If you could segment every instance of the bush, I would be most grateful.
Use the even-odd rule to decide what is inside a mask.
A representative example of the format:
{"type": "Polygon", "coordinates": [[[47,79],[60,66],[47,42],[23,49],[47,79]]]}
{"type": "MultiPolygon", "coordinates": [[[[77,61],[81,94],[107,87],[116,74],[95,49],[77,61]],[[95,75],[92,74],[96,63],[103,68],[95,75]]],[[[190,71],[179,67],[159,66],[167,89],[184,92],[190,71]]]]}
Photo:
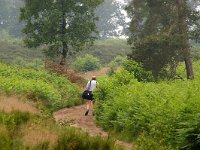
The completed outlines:
{"type": "Polygon", "coordinates": [[[86,55],[83,57],[78,57],[73,64],[72,64],[75,69],[82,72],[90,71],[100,69],[100,65],[101,66],[98,59],[97,58],[87,54],[88,55],[86,55]]]}
{"type": "Polygon", "coordinates": [[[119,67],[123,64],[123,62],[126,58],[127,57],[118,56],[116,57],[108,64],[109,68],[108,75],[113,75],[114,73],[117,69],[119,67]]]}
{"type": "Polygon", "coordinates": [[[133,61],[129,59],[125,59],[122,63],[123,68],[131,73],[133,73],[135,78],[140,82],[140,81],[147,82],[154,81],[154,76],[153,78],[152,72],[148,71],[145,71],[141,64],[137,64],[139,63],[133,61]]]}

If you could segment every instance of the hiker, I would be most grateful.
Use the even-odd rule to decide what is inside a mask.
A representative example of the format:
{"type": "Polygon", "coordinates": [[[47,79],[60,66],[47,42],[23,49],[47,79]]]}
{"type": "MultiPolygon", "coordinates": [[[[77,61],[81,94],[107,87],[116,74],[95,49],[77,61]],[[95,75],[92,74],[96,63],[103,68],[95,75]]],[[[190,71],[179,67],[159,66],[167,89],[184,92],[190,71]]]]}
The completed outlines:
{"type": "Polygon", "coordinates": [[[87,116],[92,105],[93,108],[94,106],[94,100],[92,91],[97,87],[97,85],[96,76],[92,76],[92,80],[88,81],[87,86],[86,84],[86,89],[85,90],[89,92],[89,96],[85,99],[86,101],[86,109],[87,109],[85,113],[85,116],[87,116]]]}

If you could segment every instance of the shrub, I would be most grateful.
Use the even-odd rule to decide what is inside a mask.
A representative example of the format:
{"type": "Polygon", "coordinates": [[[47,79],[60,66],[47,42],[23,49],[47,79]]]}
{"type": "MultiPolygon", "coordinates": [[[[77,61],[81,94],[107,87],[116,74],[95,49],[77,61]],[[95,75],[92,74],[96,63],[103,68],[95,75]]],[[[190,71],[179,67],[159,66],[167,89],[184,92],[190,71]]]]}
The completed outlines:
{"type": "Polygon", "coordinates": [[[140,64],[129,59],[125,59],[122,63],[123,68],[131,73],[133,73],[135,78],[140,82],[140,81],[147,82],[154,81],[154,78],[151,72],[149,71],[145,71],[141,64],[140,64]]]}
{"type": "Polygon", "coordinates": [[[101,66],[98,59],[95,57],[91,55],[87,54],[83,57],[78,57],[73,64],[72,64],[75,69],[79,71],[85,72],[88,71],[100,69],[100,65],[101,66]]]}
{"type": "Polygon", "coordinates": [[[116,57],[108,64],[109,68],[108,75],[113,75],[114,73],[117,69],[117,68],[121,66],[123,62],[126,58],[127,57],[118,56],[116,57]]]}

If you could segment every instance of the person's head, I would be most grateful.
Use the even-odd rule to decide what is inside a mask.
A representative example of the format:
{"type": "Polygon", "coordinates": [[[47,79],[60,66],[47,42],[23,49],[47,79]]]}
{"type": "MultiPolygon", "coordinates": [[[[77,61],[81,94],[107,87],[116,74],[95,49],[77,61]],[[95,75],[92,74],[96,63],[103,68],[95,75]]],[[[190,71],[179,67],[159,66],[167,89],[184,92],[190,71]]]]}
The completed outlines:
{"type": "Polygon", "coordinates": [[[92,76],[92,80],[96,80],[96,76],[92,76]]]}

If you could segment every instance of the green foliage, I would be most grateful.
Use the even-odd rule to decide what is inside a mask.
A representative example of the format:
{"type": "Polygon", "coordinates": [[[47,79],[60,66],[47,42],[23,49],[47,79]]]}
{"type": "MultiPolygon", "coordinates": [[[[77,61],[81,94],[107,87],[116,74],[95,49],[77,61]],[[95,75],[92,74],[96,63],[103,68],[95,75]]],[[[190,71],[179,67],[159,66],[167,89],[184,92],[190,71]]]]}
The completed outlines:
{"type": "Polygon", "coordinates": [[[15,111],[10,114],[6,114],[6,115],[3,113],[0,114],[0,123],[6,124],[8,127],[12,128],[16,126],[18,126],[22,124],[27,122],[30,118],[30,114],[28,113],[21,112],[17,111],[15,111]]]}
{"type": "Polygon", "coordinates": [[[146,140],[149,141],[149,146],[157,147],[159,145],[154,142],[158,140],[170,147],[175,147],[177,146],[181,148],[185,147],[194,149],[199,146],[199,118],[200,98],[198,93],[200,92],[199,84],[199,79],[192,81],[179,81],[155,83],[149,83],[137,82],[129,73],[123,72],[109,78],[100,79],[98,88],[94,93],[96,101],[96,108],[95,112],[97,121],[99,125],[108,130],[113,130],[116,132],[127,135],[131,139],[137,138],[140,134],[145,133],[145,136],[148,136],[146,140]]]}
{"type": "MultiPolygon", "coordinates": [[[[130,32],[129,37],[129,42],[133,44],[135,40],[146,38],[145,37],[153,34],[168,33],[166,34],[173,36],[175,32],[175,34],[180,33],[181,27],[179,23],[180,19],[178,13],[181,13],[182,16],[184,16],[184,23],[185,21],[187,27],[185,28],[187,29],[192,26],[196,26],[191,30],[185,31],[189,35],[197,40],[199,39],[199,22],[200,16],[197,9],[194,9],[195,5],[191,3],[192,2],[187,0],[182,3],[184,6],[180,6],[183,8],[181,12],[179,8],[178,7],[179,3],[177,1],[163,0],[157,0],[153,1],[145,0],[134,0],[136,1],[131,1],[126,8],[128,14],[131,19],[131,21],[129,29],[130,32]]],[[[183,23],[183,20],[180,22],[183,23]]]]}
{"type": "Polygon", "coordinates": [[[155,80],[151,72],[152,71],[146,71],[142,66],[142,65],[130,59],[125,59],[127,60],[124,60],[122,64],[123,68],[131,73],[133,73],[136,80],[137,79],[140,83],[140,81],[147,82],[153,81],[155,80]]]}
{"type": "Polygon", "coordinates": [[[135,150],[173,150],[171,149],[166,146],[161,146],[163,145],[162,141],[159,141],[150,137],[146,136],[143,134],[139,136],[135,144],[136,146],[135,145],[135,150]]]}
{"type": "Polygon", "coordinates": [[[110,75],[114,74],[115,70],[117,70],[118,67],[122,66],[123,61],[127,58],[121,56],[117,56],[107,65],[109,66],[109,70],[108,75],[110,75]]]}
{"type": "Polygon", "coordinates": [[[41,150],[52,149],[57,150],[55,149],[62,150],[66,149],[73,150],[80,150],[84,149],[95,150],[93,149],[102,150],[122,150],[124,149],[116,145],[114,140],[109,138],[107,139],[103,139],[100,137],[91,137],[86,133],[80,130],[74,128],[64,127],[57,126],[53,118],[46,117],[41,114],[31,114],[24,112],[20,112],[16,111],[18,112],[14,112],[8,113],[0,112],[0,149],[20,149],[41,150]],[[45,136],[39,137],[45,140],[40,141],[37,141],[37,139],[30,137],[28,137],[34,141],[31,142],[37,142],[34,144],[27,143],[23,136],[27,136],[26,129],[29,132],[34,132],[35,129],[42,132],[46,131],[53,134],[56,138],[53,144],[52,140],[48,138],[46,140],[45,136]]]}
{"type": "MultiPolygon", "coordinates": [[[[142,63],[143,67],[147,70],[151,70],[156,80],[160,76],[167,77],[166,69],[165,71],[167,65],[170,65],[172,69],[169,71],[175,72],[177,63],[182,60],[186,61],[186,64],[191,64],[191,65],[186,65],[187,71],[187,75],[188,79],[193,78],[193,71],[191,61],[190,54],[190,46],[189,39],[194,39],[199,42],[200,36],[199,32],[200,22],[200,16],[198,11],[194,9],[190,1],[178,0],[173,1],[157,0],[153,1],[145,0],[135,0],[130,2],[127,8],[127,11],[131,19],[130,28],[129,26],[130,33],[128,43],[133,45],[133,52],[131,56],[135,61],[142,63]],[[195,28],[191,29],[192,25],[195,28]]],[[[174,73],[170,73],[169,77],[173,77],[174,73]]]]}
{"type": "Polygon", "coordinates": [[[100,65],[101,66],[98,59],[95,57],[91,55],[88,54],[82,57],[78,57],[74,63],[72,64],[76,70],[84,72],[94,70],[100,69],[100,65]]]}
{"type": "Polygon", "coordinates": [[[178,124],[177,133],[177,138],[178,142],[183,149],[188,149],[195,150],[200,148],[200,115],[199,108],[197,108],[200,104],[199,100],[195,99],[194,100],[194,101],[190,103],[181,111],[179,120],[178,124]]]}
{"type": "Polygon", "coordinates": [[[12,144],[13,145],[9,145],[11,146],[15,145],[14,146],[14,147],[16,146],[20,146],[21,144],[20,140],[18,141],[19,140],[14,138],[17,136],[18,136],[19,127],[23,124],[26,124],[30,119],[31,114],[30,116],[30,114],[26,112],[14,111],[8,114],[6,114],[2,112],[0,112],[0,124],[2,124],[6,126],[9,132],[9,140],[6,142],[10,143],[9,142],[11,143],[10,141],[12,141],[12,144]],[[12,138],[13,140],[11,140],[12,138]]]}
{"type": "Polygon", "coordinates": [[[32,59],[30,63],[30,61],[28,62],[24,59],[21,57],[16,57],[12,62],[13,64],[23,67],[32,69],[37,70],[45,69],[44,68],[44,63],[41,59],[37,58],[32,59]]]}
{"type": "Polygon", "coordinates": [[[117,67],[121,66],[123,62],[126,58],[127,57],[117,56],[109,63],[110,68],[111,67],[117,67]]]}
{"type": "Polygon", "coordinates": [[[163,74],[163,69],[166,72],[167,65],[174,64],[179,59],[180,61],[180,51],[181,47],[180,43],[182,43],[181,39],[179,35],[176,35],[170,36],[166,34],[159,34],[161,35],[154,34],[156,35],[147,36],[143,39],[135,42],[134,45],[133,51],[131,55],[129,55],[132,59],[140,63],[141,63],[145,70],[149,71],[153,71],[151,72],[156,80],[160,75],[163,79],[164,78],[168,77],[167,73],[163,74]]]}
{"type": "Polygon", "coordinates": [[[49,46],[49,50],[53,51],[57,51],[61,50],[60,54],[65,58],[68,52],[72,54],[85,48],[85,46],[90,46],[93,42],[95,38],[95,33],[97,33],[95,23],[97,19],[95,15],[95,10],[97,6],[103,2],[102,0],[96,0],[92,1],[84,0],[80,0],[76,1],[72,0],[56,0],[58,1],[46,0],[44,1],[36,0],[33,2],[28,1],[30,0],[25,0],[24,8],[23,6],[20,11],[21,12],[20,17],[21,21],[25,21],[26,24],[22,32],[26,34],[25,42],[27,46],[32,47],[37,47],[41,45],[45,44],[49,46]]]}
{"type": "Polygon", "coordinates": [[[29,69],[21,69],[17,67],[11,67],[6,65],[0,64],[0,90],[9,94],[22,94],[27,95],[28,98],[35,99],[41,99],[45,100],[44,104],[53,110],[60,108],[72,106],[81,103],[81,101],[79,98],[79,92],[78,87],[69,82],[68,80],[61,76],[59,76],[55,74],[51,74],[44,71],[37,71],[29,69]]]}
{"type": "Polygon", "coordinates": [[[97,40],[95,41],[93,46],[89,49],[84,51],[82,51],[78,53],[73,57],[72,55],[72,60],[74,61],[76,57],[81,57],[87,54],[90,54],[99,59],[101,64],[107,64],[111,61],[117,56],[120,56],[125,57],[131,50],[130,46],[128,46],[126,40],[120,39],[116,39],[106,38],[108,39],[97,40]]]}
{"type": "Polygon", "coordinates": [[[3,36],[1,40],[0,38],[0,51],[1,53],[0,58],[0,62],[8,64],[14,64],[16,63],[23,66],[29,67],[28,65],[33,63],[34,64],[36,63],[33,61],[40,59],[40,60],[44,59],[44,54],[43,54],[41,49],[31,49],[25,48],[23,42],[19,39],[14,39],[9,37],[7,42],[3,36]]]}
{"type": "Polygon", "coordinates": [[[5,127],[4,132],[1,133],[0,138],[0,149],[3,148],[11,149],[15,148],[18,149],[22,149],[22,141],[18,138],[16,138],[20,135],[19,133],[21,125],[23,125],[27,123],[30,120],[31,116],[30,114],[26,112],[14,111],[10,113],[8,113],[0,112],[0,128],[2,124],[5,127]]]}
{"type": "MultiPolygon", "coordinates": [[[[185,64],[184,63],[180,63],[178,67],[177,68],[177,75],[181,76],[182,77],[184,78],[182,79],[186,79],[185,69],[186,71],[185,64]]],[[[200,76],[200,66],[199,68],[200,64],[200,61],[198,60],[199,61],[195,61],[194,60],[193,65],[194,70],[195,78],[198,80],[200,76]]]]}
{"type": "Polygon", "coordinates": [[[111,139],[103,140],[99,137],[89,137],[88,134],[72,129],[68,129],[60,135],[58,141],[57,145],[53,148],[56,150],[63,150],[67,149],[72,150],[95,150],[121,150],[123,149],[115,145],[113,140],[111,139]]]}
{"type": "Polygon", "coordinates": [[[192,54],[193,60],[199,60],[200,58],[200,44],[194,44],[192,47],[192,54]]]}
{"type": "MultiPolygon", "coordinates": [[[[22,66],[27,67],[29,68],[33,66],[34,69],[39,69],[43,67],[44,66],[40,63],[45,59],[42,48],[35,48],[29,49],[31,48],[26,48],[21,40],[8,39],[8,42],[5,42],[4,38],[0,40],[0,53],[1,51],[0,60],[1,62],[9,64],[18,64],[22,66]],[[37,60],[37,63],[34,61],[37,60]]],[[[130,47],[126,45],[126,41],[125,40],[115,39],[105,39],[103,40],[99,40],[94,42],[94,47],[93,45],[90,49],[83,51],[82,51],[76,55],[72,56],[69,57],[71,58],[67,58],[72,62],[73,62],[75,61],[77,57],[81,57],[86,55],[87,54],[93,55],[94,57],[98,58],[101,64],[107,64],[111,61],[117,56],[121,56],[123,57],[127,55],[130,51],[130,47]]],[[[58,57],[57,56],[57,52],[55,54],[56,56],[52,58],[58,57]]],[[[48,54],[48,56],[53,55],[53,54],[48,54]]],[[[53,53],[55,51],[49,51],[53,53]]]]}
{"type": "Polygon", "coordinates": [[[11,149],[11,140],[9,136],[9,134],[5,127],[4,127],[0,125],[0,134],[1,132],[0,137],[0,149],[4,148],[5,150],[10,149],[11,149]]]}

